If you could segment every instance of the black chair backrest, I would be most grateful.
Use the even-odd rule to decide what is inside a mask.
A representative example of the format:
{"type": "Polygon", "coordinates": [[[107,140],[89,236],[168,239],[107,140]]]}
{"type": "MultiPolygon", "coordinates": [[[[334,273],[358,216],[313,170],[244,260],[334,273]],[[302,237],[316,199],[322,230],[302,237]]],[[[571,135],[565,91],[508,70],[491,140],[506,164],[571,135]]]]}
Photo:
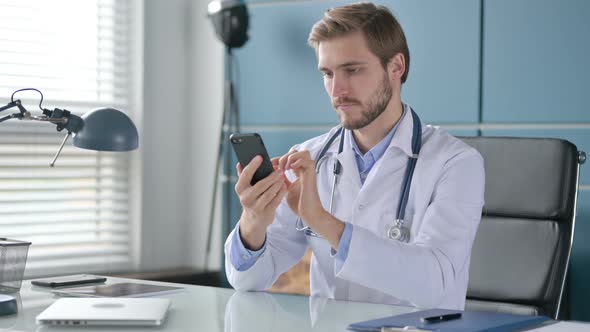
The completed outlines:
{"type": "Polygon", "coordinates": [[[481,222],[473,246],[470,267],[470,278],[467,295],[467,310],[486,310],[536,315],[541,314],[557,318],[563,296],[574,228],[579,168],[578,151],[575,145],[566,140],[531,138],[485,137],[462,137],[461,139],[478,150],[484,158],[486,176],[485,199],[481,222]]]}

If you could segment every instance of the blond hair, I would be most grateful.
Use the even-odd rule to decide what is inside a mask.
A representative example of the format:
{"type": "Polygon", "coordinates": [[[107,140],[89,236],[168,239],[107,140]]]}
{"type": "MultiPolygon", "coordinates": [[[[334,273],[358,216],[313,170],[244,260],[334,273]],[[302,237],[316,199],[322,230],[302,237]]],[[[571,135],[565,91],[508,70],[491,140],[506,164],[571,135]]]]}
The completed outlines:
{"type": "Polygon", "coordinates": [[[389,61],[396,55],[400,53],[405,57],[405,71],[401,78],[403,84],[406,80],[409,72],[410,56],[408,47],[404,32],[401,26],[389,9],[383,6],[377,6],[372,3],[358,3],[340,7],[336,7],[328,10],[324,13],[324,17],[313,26],[308,39],[309,45],[317,51],[321,42],[356,32],[361,32],[364,36],[367,42],[367,46],[372,53],[379,58],[384,69],[386,69],[389,61]]]}

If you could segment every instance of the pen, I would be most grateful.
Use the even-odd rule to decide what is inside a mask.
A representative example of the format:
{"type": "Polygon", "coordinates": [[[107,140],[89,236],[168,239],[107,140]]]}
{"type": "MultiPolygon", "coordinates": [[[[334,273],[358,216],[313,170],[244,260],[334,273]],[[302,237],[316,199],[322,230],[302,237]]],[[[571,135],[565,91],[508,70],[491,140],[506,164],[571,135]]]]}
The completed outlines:
{"type": "Polygon", "coordinates": [[[441,322],[448,321],[461,318],[463,314],[459,313],[453,313],[451,314],[440,315],[434,316],[420,318],[423,323],[436,323],[441,322]]]}

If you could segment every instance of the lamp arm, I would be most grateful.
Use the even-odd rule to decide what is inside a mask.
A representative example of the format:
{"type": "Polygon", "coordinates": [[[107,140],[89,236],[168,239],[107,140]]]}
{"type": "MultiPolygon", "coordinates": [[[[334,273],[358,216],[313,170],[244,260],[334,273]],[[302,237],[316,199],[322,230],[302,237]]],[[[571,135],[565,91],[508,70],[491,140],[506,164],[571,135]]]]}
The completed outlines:
{"type": "Polygon", "coordinates": [[[14,113],[10,115],[0,118],[0,122],[6,121],[6,120],[14,118],[18,118],[20,119],[24,118],[27,113],[29,113],[22,105],[21,101],[19,100],[15,100],[10,102],[6,105],[2,107],[0,107],[0,112],[16,107],[18,108],[20,112],[18,113],[14,113]]]}
{"type": "Polygon", "coordinates": [[[0,107],[0,112],[16,107],[19,109],[19,113],[14,113],[10,115],[0,118],[0,122],[2,122],[13,118],[17,118],[21,120],[32,120],[36,121],[49,122],[57,125],[57,130],[60,131],[64,129],[67,129],[69,133],[77,133],[83,128],[83,122],[80,117],[64,109],[60,109],[56,108],[52,111],[48,109],[43,109],[43,116],[35,116],[25,109],[20,100],[15,100],[8,103],[7,105],[0,107]]]}
{"type": "Polygon", "coordinates": [[[10,119],[14,118],[16,117],[12,114],[1,118],[0,117],[0,122],[3,122],[10,119]]]}
{"type": "Polygon", "coordinates": [[[25,120],[32,120],[46,122],[50,122],[54,124],[65,124],[69,121],[67,117],[53,118],[46,116],[34,116],[27,112],[27,114],[22,118],[25,120]]]}
{"type": "Polygon", "coordinates": [[[12,101],[7,104],[7,105],[0,107],[0,112],[7,110],[16,106],[17,106],[17,103],[19,100],[15,101],[12,101]]]}
{"type": "Polygon", "coordinates": [[[85,113],[82,117],[63,109],[56,108],[52,110],[43,108],[43,94],[37,88],[25,88],[14,91],[10,98],[10,102],[0,108],[1,112],[17,107],[20,112],[0,117],[0,123],[15,118],[22,120],[30,120],[53,123],[59,133],[65,129],[67,133],[62,142],[51,164],[52,167],[55,161],[69,137],[73,136],[73,146],[87,149],[101,151],[129,151],[137,148],[139,140],[137,130],[132,120],[122,112],[111,108],[100,108],[85,113]],[[20,100],[14,98],[16,94],[22,91],[35,91],[40,94],[39,108],[43,114],[35,116],[25,109],[20,100]]]}
{"type": "Polygon", "coordinates": [[[25,109],[20,100],[12,100],[7,105],[0,107],[0,112],[8,110],[15,107],[19,108],[19,113],[14,113],[0,118],[0,123],[16,117],[21,120],[30,120],[54,123],[57,127],[57,131],[62,131],[63,129],[67,129],[67,133],[51,163],[50,166],[53,167],[67,140],[71,136],[72,132],[77,133],[82,129],[84,124],[82,119],[78,116],[73,114],[69,111],[56,108],[52,111],[47,109],[42,109],[44,116],[33,116],[30,112],[25,109]]]}

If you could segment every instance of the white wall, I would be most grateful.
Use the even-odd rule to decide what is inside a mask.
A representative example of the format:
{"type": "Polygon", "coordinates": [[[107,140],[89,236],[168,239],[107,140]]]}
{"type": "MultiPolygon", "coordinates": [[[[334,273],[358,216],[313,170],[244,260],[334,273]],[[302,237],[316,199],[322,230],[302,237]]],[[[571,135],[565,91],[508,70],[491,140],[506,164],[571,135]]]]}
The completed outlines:
{"type": "MultiPolygon", "coordinates": [[[[139,270],[146,271],[183,267],[203,268],[216,151],[222,107],[223,69],[223,45],[216,40],[212,26],[206,16],[207,1],[173,0],[164,1],[146,0],[144,6],[144,82],[142,152],[142,164],[143,168],[140,249],[139,270]]],[[[215,256],[211,260],[218,268],[220,260],[220,238],[216,236],[215,256]]],[[[220,224],[218,216],[216,226],[220,224]]]]}

